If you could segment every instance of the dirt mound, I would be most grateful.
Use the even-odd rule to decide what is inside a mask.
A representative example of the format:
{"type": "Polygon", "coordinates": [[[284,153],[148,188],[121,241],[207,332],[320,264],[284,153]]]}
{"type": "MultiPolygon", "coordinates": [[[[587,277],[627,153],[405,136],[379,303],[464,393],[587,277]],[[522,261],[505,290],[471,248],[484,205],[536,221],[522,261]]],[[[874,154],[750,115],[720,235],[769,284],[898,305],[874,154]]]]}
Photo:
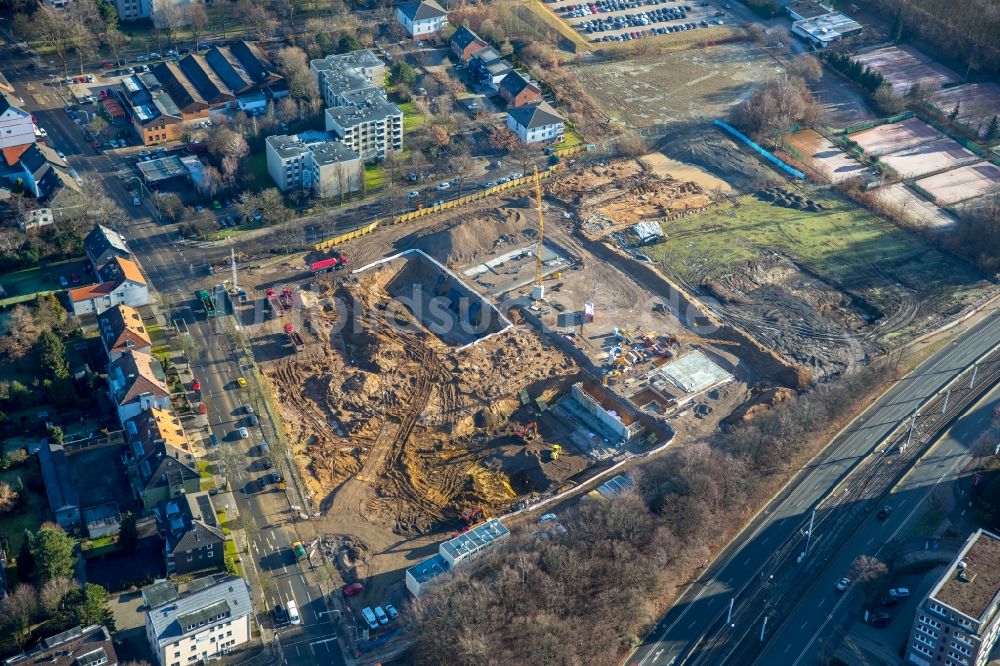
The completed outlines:
{"type": "Polygon", "coordinates": [[[697,165],[733,185],[737,190],[746,191],[765,189],[771,185],[780,183],[781,179],[757,159],[747,153],[735,142],[723,134],[721,130],[712,126],[699,124],[669,133],[655,147],[670,158],[697,165]]]}
{"type": "Polygon", "coordinates": [[[469,263],[479,257],[496,251],[505,244],[515,244],[534,237],[537,218],[531,209],[507,207],[486,211],[479,211],[472,219],[453,219],[448,221],[446,228],[435,229],[402,239],[397,245],[402,249],[417,248],[445,264],[462,264],[469,263]]]}

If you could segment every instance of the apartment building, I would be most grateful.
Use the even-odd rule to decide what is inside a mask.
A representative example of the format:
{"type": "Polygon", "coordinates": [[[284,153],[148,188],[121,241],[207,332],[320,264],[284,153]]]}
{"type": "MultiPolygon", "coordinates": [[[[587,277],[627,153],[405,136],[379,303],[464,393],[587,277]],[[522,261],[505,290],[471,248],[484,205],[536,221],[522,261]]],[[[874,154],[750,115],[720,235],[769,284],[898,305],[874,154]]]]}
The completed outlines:
{"type": "Polygon", "coordinates": [[[1000,631],[1000,536],[980,529],[968,539],[945,573],[918,606],[906,651],[906,662],[918,666],[982,666],[987,663],[1000,631]]]}
{"type": "Polygon", "coordinates": [[[371,88],[367,90],[348,93],[341,96],[346,105],[327,108],[325,115],[326,130],[333,133],[346,145],[361,156],[364,160],[384,158],[389,152],[402,151],[403,115],[400,109],[388,101],[381,90],[371,88]]]}
{"type": "Polygon", "coordinates": [[[278,135],[267,137],[265,143],[268,172],[281,191],[285,192],[299,188],[312,191],[320,198],[336,196],[360,190],[363,182],[363,164],[360,155],[343,143],[333,134],[321,132],[304,132],[298,135],[278,135]]]}
{"type": "Polygon", "coordinates": [[[522,142],[526,144],[542,142],[556,142],[562,140],[565,132],[565,123],[561,116],[545,101],[537,104],[533,104],[512,108],[507,111],[507,126],[516,133],[522,142]]]}
{"type": "Polygon", "coordinates": [[[370,87],[383,88],[385,79],[385,65],[371,50],[365,49],[342,54],[337,54],[310,61],[310,69],[327,106],[340,106],[345,103],[339,99],[341,94],[363,90],[370,87]]]}
{"type": "Polygon", "coordinates": [[[431,37],[448,25],[448,17],[447,12],[443,7],[433,0],[424,0],[419,2],[407,2],[398,4],[396,14],[397,20],[404,28],[409,36],[415,39],[419,39],[431,37]]]}
{"type": "Polygon", "coordinates": [[[144,588],[142,592],[146,612],[145,619],[146,637],[160,666],[183,666],[211,661],[250,641],[252,606],[250,588],[243,578],[225,575],[214,575],[194,580],[182,586],[176,586],[168,581],[160,581],[144,588]]]}

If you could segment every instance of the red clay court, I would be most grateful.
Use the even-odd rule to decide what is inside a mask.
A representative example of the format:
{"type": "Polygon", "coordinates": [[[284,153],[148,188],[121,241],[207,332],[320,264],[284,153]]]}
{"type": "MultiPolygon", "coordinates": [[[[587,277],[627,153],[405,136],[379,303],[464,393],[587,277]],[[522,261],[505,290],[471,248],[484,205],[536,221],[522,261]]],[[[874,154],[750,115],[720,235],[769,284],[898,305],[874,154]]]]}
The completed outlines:
{"type": "Polygon", "coordinates": [[[891,84],[894,92],[900,95],[906,95],[915,84],[919,83],[932,90],[940,89],[945,85],[960,81],[959,76],[947,68],[933,61],[929,57],[909,46],[890,46],[854,56],[856,60],[878,72],[891,84]]]}
{"type": "Polygon", "coordinates": [[[933,196],[937,205],[949,205],[978,197],[996,189],[1000,188],[1000,168],[987,162],[981,162],[976,164],[965,166],[917,181],[918,186],[933,196]]]}
{"type": "Polygon", "coordinates": [[[850,139],[854,141],[863,148],[866,154],[879,156],[904,150],[942,137],[942,133],[915,117],[901,122],[883,125],[849,135],[850,139]]]}

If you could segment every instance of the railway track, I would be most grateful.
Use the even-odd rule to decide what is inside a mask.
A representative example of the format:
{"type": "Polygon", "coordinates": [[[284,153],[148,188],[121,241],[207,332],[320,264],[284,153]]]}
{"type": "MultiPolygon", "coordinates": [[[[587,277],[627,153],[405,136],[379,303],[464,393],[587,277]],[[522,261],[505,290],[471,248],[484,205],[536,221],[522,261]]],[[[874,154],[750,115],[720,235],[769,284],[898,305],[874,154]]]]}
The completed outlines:
{"type": "Polygon", "coordinates": [[[873,500],[884,498],[906,472],[930,447],[941,430],[1000,379],[1000,350],[995,350],[978,365],[978,370],[966,370],[953,383],[947,399],[940,393],[928,401],[919,411],[912,424],[912,434],[909,421],[891,437],[876,454],[860,465],[817,506],[808,553],[804,555],[810,521],[805,519],[793,536],[786,540],[734,595],[735,601],[731,620],[727,624],[728,606],[715,616],[709,628],[674,664],[706,665],[711,664],[754,664],[783,618],[791,617],[800,598],[801,581],[815,580],[824,570],[827,562],[861,526],[872,510],[881,503],[873,500]],[[766,617],[769,624],[762,643],[759,634],[766,617]]]}

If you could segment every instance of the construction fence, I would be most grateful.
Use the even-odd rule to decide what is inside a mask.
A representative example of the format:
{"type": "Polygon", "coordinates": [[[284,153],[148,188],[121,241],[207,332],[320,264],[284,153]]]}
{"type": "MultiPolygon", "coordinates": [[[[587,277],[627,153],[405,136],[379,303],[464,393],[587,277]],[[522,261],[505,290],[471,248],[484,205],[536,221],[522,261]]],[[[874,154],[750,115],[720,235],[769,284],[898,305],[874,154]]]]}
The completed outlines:
{"type": "Polygon", "coordinates": [[[910,110],[894,116],[864,122],[844,128],[837,133],[843,135],[850,134],[870,129],[878,126],[900,122],[914,117],[914,113],[910,110]]]}
{"type": "MultiPolygon", "coordinates": [[[[499,193],[529,185],[533,183],[534,175],[532,174],[465,195],[445,202],[381,220],[376,220],[368,225],[340,235],[322,241],[314,245],[314,249],[318,251],[325,250],[337,245],[370,233],[380,225],[401,224],[434,213],[459,207],[474,202],[479,201],[499,193]]],[[[538,173],[538,177],[544,179],[562,170],[562,165],[556,164],[538,173]]],[[[579,148],[578,152],[587,150],[587,146],[583,144],[563,150],[573,150],[579,148]]]]}

